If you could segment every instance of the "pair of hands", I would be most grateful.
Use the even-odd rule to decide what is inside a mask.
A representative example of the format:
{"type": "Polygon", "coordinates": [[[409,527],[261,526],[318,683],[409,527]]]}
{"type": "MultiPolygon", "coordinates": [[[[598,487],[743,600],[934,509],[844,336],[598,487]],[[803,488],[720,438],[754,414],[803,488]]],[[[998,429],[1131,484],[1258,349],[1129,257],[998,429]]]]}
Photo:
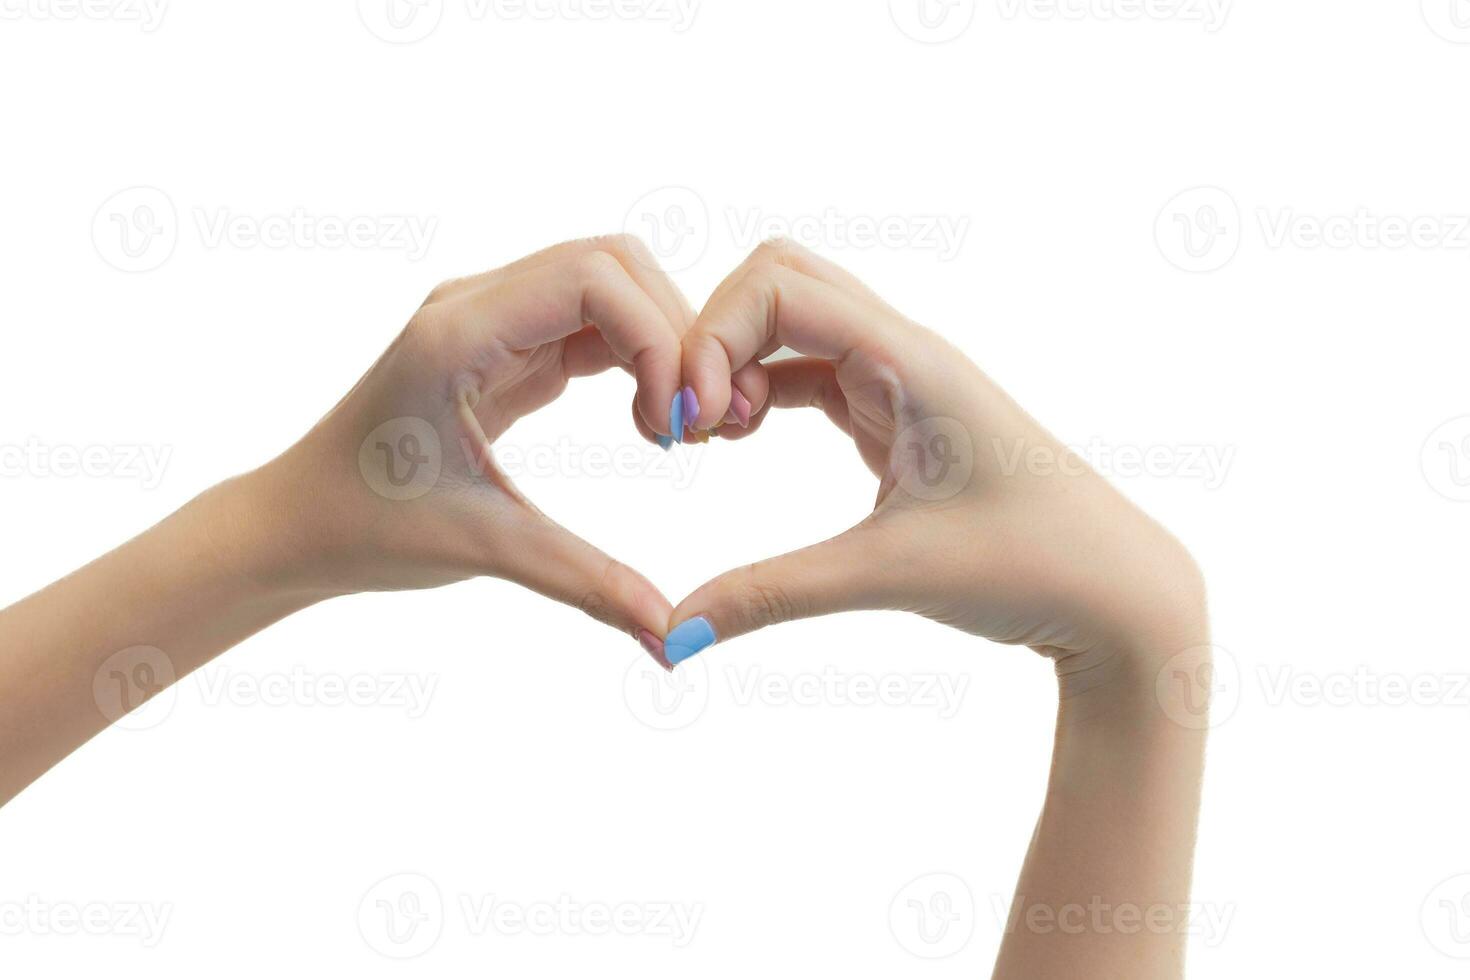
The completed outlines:
{"type": "Polygon", "coordinates": [[[294,589],[317,594],[432,587],[483,574],[505,578],[572,605],[636,637],[666,667],[719,640],[795,618],[863,608],[905,609],[995,641],[1026,645],[1056,660],[1064,695],[1092,689],[1122,673],[1151,684],[1160,662],[1206,640],[1203,588],[1197,567],[1177,542],[1065,449],[952,345],[900,315],[850,274],[806,250],[779,241],[760,246],[696,312],[636,238],[610,237],[562,244],[491,272],[439,285],[371,370],[307,436],[264,470],[295,530],[294,589]],[[773,408],[817,407],[848,437],[879,482],[873,513],[836,538],[720,575],[674,607],[649,581],[544,516],[497,467],[489,447],[513,422],[556,399],[571,379],[615,368],[629,369],[638,381],[632,416],[641,434],[662,444],[715,430],[722,439],[752,436],[773,408]],[[760,360],[784,345],[803,356],[765,364],[760,360]]]}

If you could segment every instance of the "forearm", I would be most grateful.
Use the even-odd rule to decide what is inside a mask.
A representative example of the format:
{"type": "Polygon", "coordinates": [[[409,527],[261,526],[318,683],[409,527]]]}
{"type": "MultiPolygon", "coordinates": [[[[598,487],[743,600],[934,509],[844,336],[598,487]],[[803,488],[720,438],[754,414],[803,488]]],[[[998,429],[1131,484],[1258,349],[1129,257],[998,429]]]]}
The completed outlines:
{"type": "Polygon", "coordinates": [[[325,596],[288,583],[281,571],[292,546],[289,525],[261,471],[214,487],[154,527],[88,565],[0,613],[0,805],[13,796],[126,710],[264,627],[325,596]]]}
{"type": "Polygon", "coordinates": [[[1140,658],[1103,686],[1062,700],[1047,796],[1016,891],[994,976],[999,980],[1050,978],[1126,978],[1130,980],[1166,980],[1183,976],[1192,865],[1204,753],[1204,728],[1179,723],[1181,704],[1165,703],[1176,694],[1155,684],[1159,668],[1168,658],[1140,658]]]}

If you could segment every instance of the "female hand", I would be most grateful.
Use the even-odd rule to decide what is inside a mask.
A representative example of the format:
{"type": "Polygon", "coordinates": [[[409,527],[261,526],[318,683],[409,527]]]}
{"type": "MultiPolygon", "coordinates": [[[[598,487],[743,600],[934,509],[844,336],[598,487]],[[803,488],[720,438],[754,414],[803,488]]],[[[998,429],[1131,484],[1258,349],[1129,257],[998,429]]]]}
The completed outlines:
{"type": "Polygon", "coordinates": [[[513,422],[559,397],[569,379],[623,366],[637,376],[634,421],[648,438],[670,435],[670,405],[678,391],[679,341],[694,318],[691,307],[639,241],[621,236],[565,243],[488,273],[447,282],[434,290],[394,343],[353,389],[305,438],[251,479],[263,478],[308,545],[296,553],[302,588],[332,593],[432,587],[481,574],[515,581],[639,637],[646,631],[663,634],[671,605],[646,579],[553,522],[519,493],[492,458],[490,446],[513,422]]]}
{"type": "Polygon", "coordinates": [[[1193,848],[1199,803],[1210,661],[1201,575],[1184,549],[1050,436],[956,349],[898,314],[848,274],[803,250],[776,243],[761,248],[719,288],[683,341],[683,377],[698,399],[693,426],[714,426],[726,416],[732,371],[745,371],[742,388],[760,408],[749,430],[722,425],[720,435],[737,439],[754,431],[771,407],[819,407],[847,434],[880,482],[875,508],[859,525],[831,540],[722,575],[697,590],[675,610],[664,654],[677,664],[710,643],[792,618],[863,608],[906,609],[992,640],[1029,646],[1055,660],[1062,696],[1047,794],[1012,903],[1021,925],[1005,930],[994,978],[1127,976],[1139,980],[1175,980],[1182,976],[1193,848]],[[769,392],[750,381],[751,364],[783,344],[806,356],[762,367],[769,392]],[[1144,914],[1152,916],[1146,929],[1115,927],[1113,915],[1144,914]],[[1062,930],[1031,928],[1037,922],[1068,923],[1062,930]]]}
{"type": "Polygon", "coordinates": [[[863,608],[905,609],[998,642],[1027,645],[1054,659],[1070,694],[1086,668],[1110,664],[1108,671],[1086,670],[1090,685],[1123,665],[1119,653],[1167,656],[1205,640],[1202,579],[1186,550],[1035,422],[956,348],[897,313],[847,272],[799,247],[777,241],[761,247],[719,287],[683,340],[683,376],[700,405],[692,427],[714,427],[727,417],[733,372],[762,372],[758,383],[741,382],[759,408],[749,428],[720,424],[719,435],[737,439],[755,432],[771,407],[817,407],[854,440],[862,459],[880,480],[875,508],[859,525],[829,541],[726,573],[694,592],[675,611],[666,654],[675,664],[708,644],[789,619],[863,608]],[[783,344],[806,356],[761,366],[756,362],[783,344]]]}

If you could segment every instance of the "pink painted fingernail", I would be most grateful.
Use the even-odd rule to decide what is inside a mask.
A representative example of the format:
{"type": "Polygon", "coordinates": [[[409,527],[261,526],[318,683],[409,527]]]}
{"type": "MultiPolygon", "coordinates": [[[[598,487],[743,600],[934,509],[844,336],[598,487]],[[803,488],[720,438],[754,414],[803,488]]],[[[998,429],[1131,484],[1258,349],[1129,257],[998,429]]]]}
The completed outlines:
{"type": "Polygon", "coordinates": [[[750,421],[752,407],[750,401],[736,388],[732,388],[730,408],[743,428],[747,428],[750,421]]]}
{"type": "Polygon", "coordinates": [[[672,671],[673,666],[668,660],[665,654],[663,641],[646,629],[640,629],[638,636],[639,641],[644,650],[667,671],[672,671]]]}

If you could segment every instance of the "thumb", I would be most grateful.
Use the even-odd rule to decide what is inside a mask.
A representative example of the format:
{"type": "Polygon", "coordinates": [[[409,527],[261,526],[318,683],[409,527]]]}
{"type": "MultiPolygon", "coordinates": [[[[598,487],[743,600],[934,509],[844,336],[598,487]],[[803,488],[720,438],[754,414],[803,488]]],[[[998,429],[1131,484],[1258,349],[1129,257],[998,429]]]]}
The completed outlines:
{"type": "Polygon", "coordinates": [[[662,636],[666,629],[672,605],[667,598],[643,576],[538,512],[533,519],[522,523],[504,552],[512,556],[502,562],[498,575],[579,610],[635,638],[657,660],[668,669],[662,657],[662,636]]]}
{"type": "Polygon", "coordinates": [[[896,591],[894,564],[883,557],[888,553],[884,535],[870,524],[863,524],[824,542],[726,572],[703,585],[679,604],[669,621],[675,624],[666,637],[664,653],[671,664],[678,664],[717,642],[787,621],[858,609],[885,608],[896,591]]]}

